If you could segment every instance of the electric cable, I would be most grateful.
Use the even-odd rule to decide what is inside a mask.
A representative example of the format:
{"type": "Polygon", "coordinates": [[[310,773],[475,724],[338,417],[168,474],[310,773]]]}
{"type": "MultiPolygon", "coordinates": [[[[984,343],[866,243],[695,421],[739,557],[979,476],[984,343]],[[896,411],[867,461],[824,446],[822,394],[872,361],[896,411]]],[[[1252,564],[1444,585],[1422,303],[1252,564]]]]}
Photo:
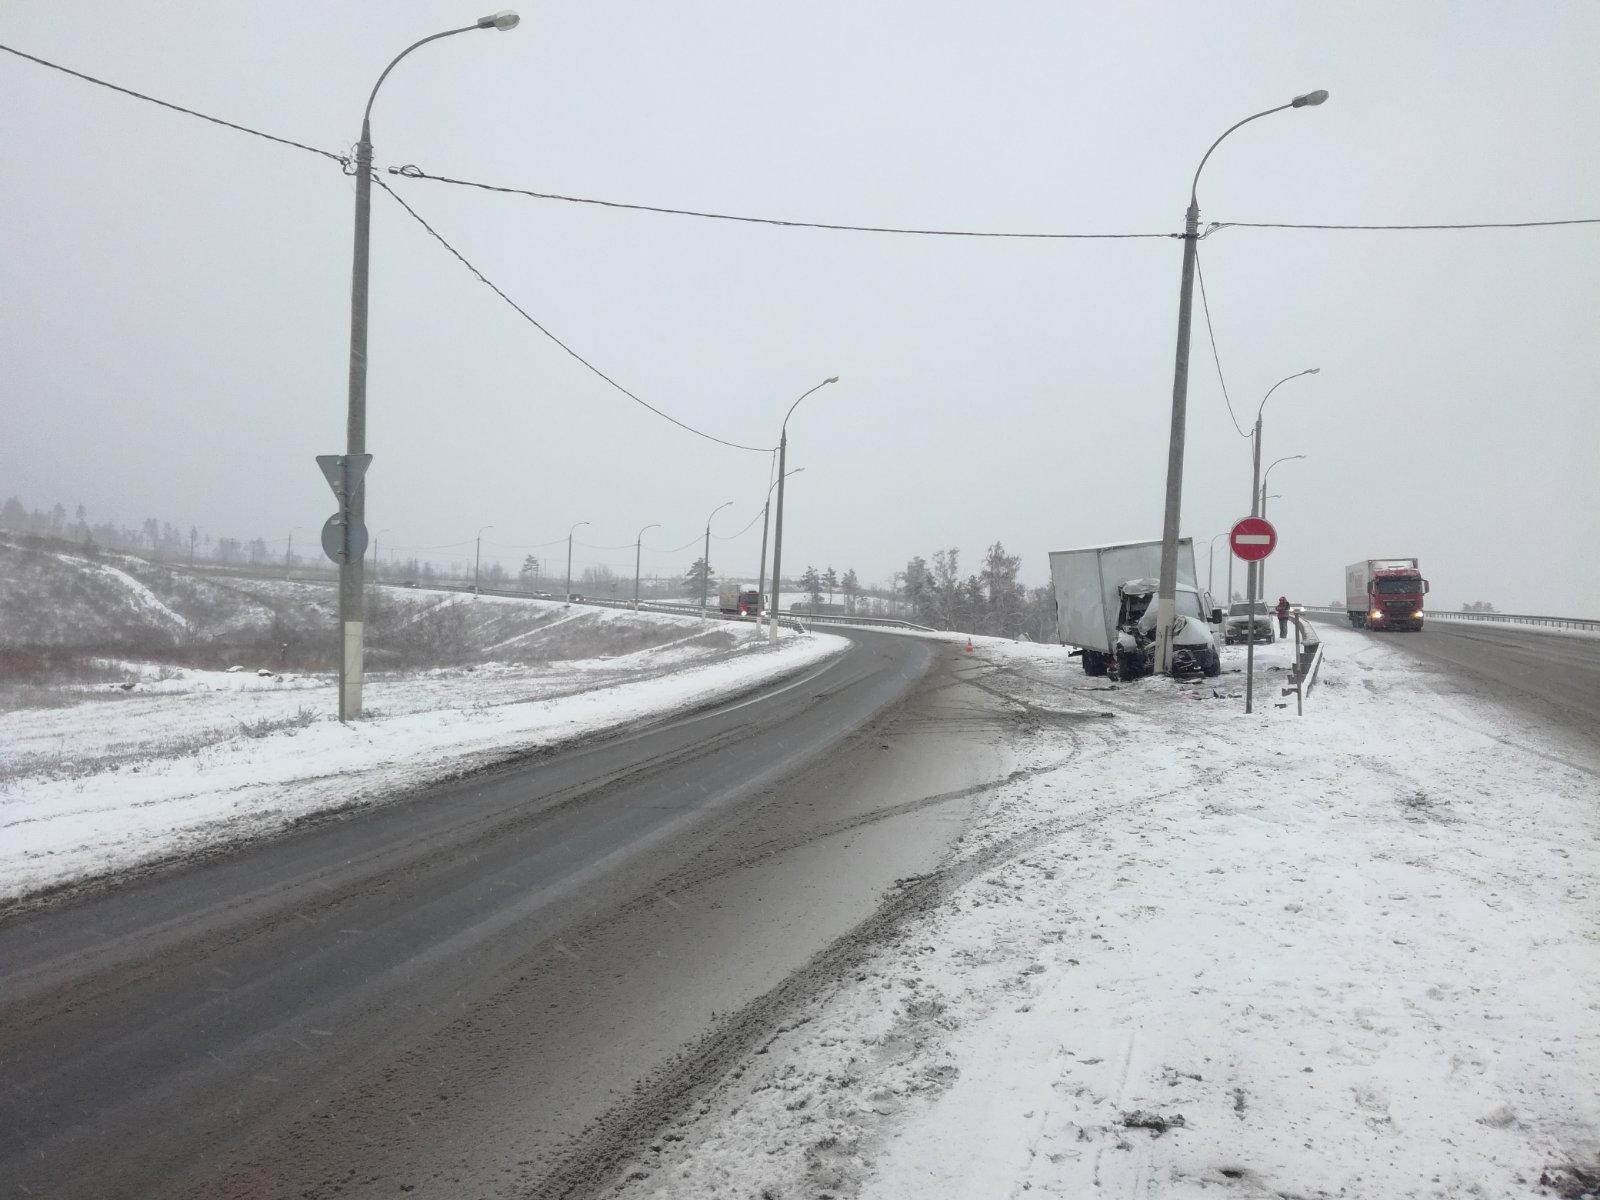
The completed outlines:
{"type": "Polygon", "coordinates": [[[273,142],[327,158],[348,169],[351,161],[349,157],[201,112],[124,87],[0,43],[0,50],[43,66],[113,91],[215,124],[273,142]]]}
{"type": "Polygon", "coordinates": [[[1600,224],[1600,218],[1575,218],[1551,220],[1428,224],[1336,224],[1318,223],[1210,222],[1202,237],[1227,228],[1272,229],[1292,229],[1334,231],[1437,231],[1533,228],[1600,224]]]}
{"type": "Polygon", "coordinates": [[[1183,234],[1175,232],[1123,232],[1101,233],[1003,231],[923,228],[823,222],[755,216],[617,201],[538,191],[524,188],[491,184],[428,173],[411,163],[403,166],[387,168],[388,173],[405,178],[425,180],[486,191],[566,203],[731,222],[834,231],[954,238],[1033,240],[1100,240],[1181,239],[1183,234]]]}
{"type": "Polygon", "coordinates": [[[1215,337],[1198,247],[1196,246],[1195,260],[1196,272],[1201,292],[1203,312],[1216,370],[1231,422],[1241,437],[1252,436],[1240,427],[1233,409],[1223,373],[1215,337]]]}
{"type": "Polygon", "coordinates": [[[618,392],[658,416],[694,435],[733,449],[759,453],[770,453],[771,447],[757,447],[728,441],[687,424],[638,396],[601,370],[554,334],[487,277],[375,173],[373,181],[398,204],[471,273],[515,311],[567,354],[618,392]]]}

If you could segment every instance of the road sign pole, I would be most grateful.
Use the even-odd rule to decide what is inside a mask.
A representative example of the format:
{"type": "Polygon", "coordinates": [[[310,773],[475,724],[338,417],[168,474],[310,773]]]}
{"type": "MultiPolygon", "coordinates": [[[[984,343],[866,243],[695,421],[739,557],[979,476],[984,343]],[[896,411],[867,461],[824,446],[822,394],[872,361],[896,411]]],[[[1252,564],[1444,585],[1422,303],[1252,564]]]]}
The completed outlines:
{"type": "Polygon", "coordinates": [[[1277,532],[1265,518],[1257,515],[1252,504],[1252,515],[1235,523],[1229,534],[1230,556],[1247,560],[1247,650],[1245,708],[1246,713],[1253,712],[1254,650],[1256,635],[1256,621],[1261,562],[1276,548],[1277,532]]]}
{"type": "Polygon", "coordinates": [[[1253,712],[1254,647],[1256,639],[1255,617],[1256,603],[1256,584],[1257,564],[1253,561],[1248,564],[1247,575],[1247,602],[1248,624],[1245,711],[1248,714],[1253,712]]]}

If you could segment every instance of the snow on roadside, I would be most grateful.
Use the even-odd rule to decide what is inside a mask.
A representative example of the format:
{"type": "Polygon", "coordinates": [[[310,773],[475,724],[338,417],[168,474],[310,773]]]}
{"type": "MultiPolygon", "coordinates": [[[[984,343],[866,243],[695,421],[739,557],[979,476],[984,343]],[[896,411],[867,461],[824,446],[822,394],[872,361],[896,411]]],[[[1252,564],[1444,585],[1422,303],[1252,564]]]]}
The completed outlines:
{"type": "Polygon", "coordinates": [[[1023,774],[999,786],[945,869],[941,902],[841,985],[814,1001],[681,1124],[631,1162],[621,1197],[946,1197],[1055,1196],[1389,1198],[1585,1195],[1582,1172],[1600,1170],[1600,836],[1600,755],[1554,751],[1535,725],[1476,698],[1453,695],[1431,669],[1380,638],[1325,627],[1327,661],[1303,719],[1276,707],[1285,647],[1260,649],[1262,712],[1243,715],[1237,674],[1196,686],[1151,680],[1118,690],[1083,676],[1058,648],[978,640],[972,677],[1031,713],[1036,732],[1018,737],[1023,774]]]}
{"type": "MultiPolygon", "coordinates": [[[[82,707],[7,713],[8,743],[0,763],[0,901],[14,900],[59,885],[271,832],[319,810],[378,801],[533,748],[546,747],[697,706],[820,664],[848,646],[841,637],[786,634],[776,650],[759,638],[710,663],[685,662],[686,646],[676,642],[656,660],[646,650],[608,660],[576,660],[543,685],[523,670],[503,671],[509,692],[497,687],[495,665],[375,684],[368,689],[369,719],[345,727],[329,717],[332,687],[325,681],[286,678],[269,691],[143,696],[93,707],[93,728],[85,728],[82,707]],[[229,698],[277,705],[250,725],[231,719],[219,733],[202,720],[204,700],[229,698]],[[140,746],[159,736],[160,751],[141,756],[140,746]],[[563,685],[585,690],[551,695],[563,685]],[[595,671],[623,666],[602,679],[595,671]],[[109,768],[95,757],[122,760],[109,768]]],[[[205,687],[207,680],[188,679],[184,686],[205,687]]]]}

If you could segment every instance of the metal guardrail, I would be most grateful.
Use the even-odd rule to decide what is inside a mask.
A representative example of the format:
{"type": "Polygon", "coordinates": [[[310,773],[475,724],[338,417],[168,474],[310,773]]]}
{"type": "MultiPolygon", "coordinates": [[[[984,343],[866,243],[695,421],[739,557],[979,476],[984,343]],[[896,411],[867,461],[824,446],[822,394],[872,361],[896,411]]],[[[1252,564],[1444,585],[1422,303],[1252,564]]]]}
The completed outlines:
{"type": "MultiPolygon", "coordinates": [[[[1469,612],[1426,609],[1425,620],[1452,620],[1496,624],[1526,624],[1591,631],[1600,631],[1600,619],[1551,616],[1547,615],[1469,612]]],[[[1307,611],[1343,615],[1349,611],[1344,607],[1309,605],[1302,605],[1307,611]]]]}
{"type": "MultiPolygon", "coordinates": [[[[469,585],[435,583],[419,584],[415,587],[422,589],[529,599],[543,599],[553,603],[571,603],[626,610],[648,611],[670,615],[708,618],[732,622],[754,623],[758,619],[748,614],[730,614],[709,606],[703,611],[697,606],[642,601],[637,604],[630,600],[602,597],[588,597],[572,600],[516,589],[473,587],[469,585]]],[[[791,609],[779,613],[779,619],[786,627],[802,632],[807,624],[819,622],[825,623],[899,628],[922,632],[937,632],[930,628],[896,618],[886,618],[840,614],[818,614],[798,613],[791,609]]],[[[383,583],[386,587],[408,588],[413,585],[403,583],[383,583]]]]}

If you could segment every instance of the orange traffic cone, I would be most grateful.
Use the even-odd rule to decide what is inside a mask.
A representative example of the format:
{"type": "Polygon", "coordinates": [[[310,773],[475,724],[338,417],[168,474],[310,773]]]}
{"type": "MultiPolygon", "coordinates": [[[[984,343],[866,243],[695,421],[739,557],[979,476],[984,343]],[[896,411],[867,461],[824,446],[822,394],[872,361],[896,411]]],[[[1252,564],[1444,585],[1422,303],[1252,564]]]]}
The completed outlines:
{"type": "Polygon", "coordinates": [[[974,650],[973,643],[969,635],[965,648],[965,652],[971,654],[974,650]]]}

